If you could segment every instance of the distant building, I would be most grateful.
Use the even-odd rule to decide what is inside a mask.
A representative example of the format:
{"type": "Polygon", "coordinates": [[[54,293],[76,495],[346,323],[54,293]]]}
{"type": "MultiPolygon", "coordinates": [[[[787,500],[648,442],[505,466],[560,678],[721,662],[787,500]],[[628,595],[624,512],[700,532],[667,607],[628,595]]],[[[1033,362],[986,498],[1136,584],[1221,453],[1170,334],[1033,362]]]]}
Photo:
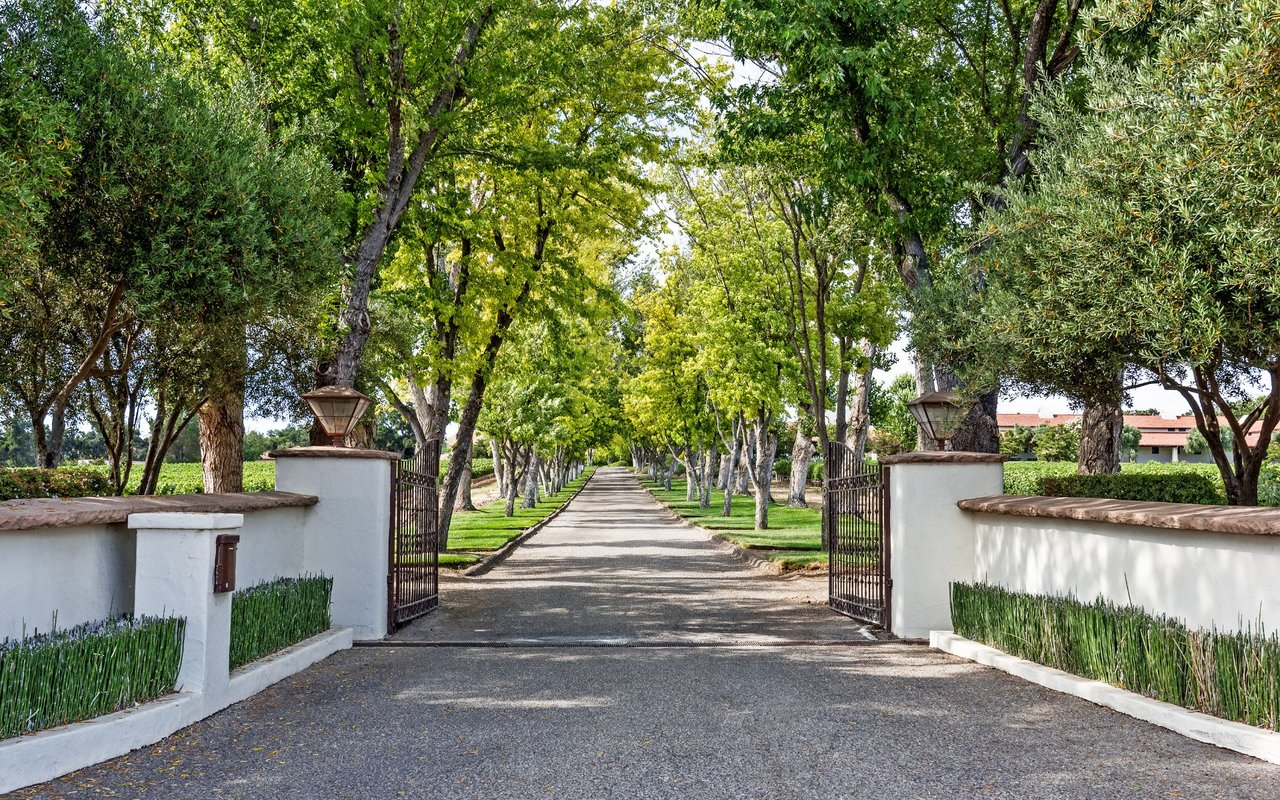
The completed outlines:
{"type": "MultiPolygon", "coordinates": [[[[1213,462],[1213,455],[1207,451],[1198,455],[1186,452],[1187,437],[1191,431],[1196,429],[1195,417],[1188,415],[1172,418],[1150,415],[1124,415],[1124,425],[1140,429],[1142,436],[1135,458],[1139,462],[1159,461],[1164,462],[1213,462]]],[[[1001,434],[1020,426],[1033,429],[1042,425],[1066,425],[1080,422],[1081,414],[1056,414],[1050,417],[1044,417],[1037,414],[997,414],[997,422],[1001,434]]],[[[1248,440],[1251,445],[1257,443],[1257,432],[1249,436],[1248,440]]],[[[1127,453],[1121,457],[1127,460],[1127,453]]]]}

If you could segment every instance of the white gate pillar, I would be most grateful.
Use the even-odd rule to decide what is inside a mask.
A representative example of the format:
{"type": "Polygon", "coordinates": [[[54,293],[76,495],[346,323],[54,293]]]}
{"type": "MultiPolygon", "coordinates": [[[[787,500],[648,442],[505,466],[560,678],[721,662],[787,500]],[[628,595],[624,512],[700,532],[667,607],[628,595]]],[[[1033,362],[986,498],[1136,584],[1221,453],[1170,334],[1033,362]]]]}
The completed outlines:
{"type": "Polygon", "coordinates": [[[951,630],[949,585],[955,581],[973,581],[975,573],[975,527],[971,517],[956,507],[960,499],[1003,494],[1003,464],[1007,456],[982,452],[909,452],[883,458],[880,462],[889,466],[890,614],[892,633],[903,638],[927,638],[931,630],[951,630]]]}
{"type": "Polygon", "coordinates": [[[382,639],[387,633],[389,553],[392,465],[401,456],[388,451],[321,446],[292,448],[271,453],[276,462],[276,490],[315,495],[319,502],[308,510],[305,522],[303,566],[307,573],[320,573],[333,578],[332,625],[352,628],[356,640],[382,639]]]}

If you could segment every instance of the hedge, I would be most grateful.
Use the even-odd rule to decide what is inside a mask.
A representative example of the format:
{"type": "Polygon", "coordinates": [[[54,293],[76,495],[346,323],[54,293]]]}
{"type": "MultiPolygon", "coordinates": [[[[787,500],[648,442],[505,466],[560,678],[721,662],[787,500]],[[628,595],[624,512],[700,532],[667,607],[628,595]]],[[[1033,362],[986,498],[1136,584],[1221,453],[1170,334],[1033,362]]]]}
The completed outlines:
{"type": "Polygon", "coordinates": [[[1116,605],[1100,598],[1089,604],[1071,597],[1016,593],[990,584],[952,584],[951,605],[953,627],[958,634],[1022,658],[1168,702],[1238,722],[1280,731],[1280,639],[1263,631],[1224,632],[1188,628],[1181,620],[1150,614],[1138,607],[1116,605]]]}
{"type": "Polygon", "coordinates": [[[1008,462],[1004,471],[1004,492],[1010,495],[1032,495],[1100,498],[1155,502],[1210,504],[1225,504],[1226,497],[1216,466],[1211,464],[1163,463],[1123,464],[1119,474],[1077,475],[1075,464],[1059,462],[1008,462]]]}
{"type": "Polygon", "coordinates": [[[0,500],[55,497],[83,497],[106,496],[112,493],[110,483],[105,473],[99,468],[91,467],[63,467],[56,469],[18,468],[0,468],[0,500]]]}
{"type": "Polygon", "coordinates": [[[0,740],[125,709],[173,691],[182,659],[185,619],[140,616],[94,621],[63,630],[0,641],[0,740]]]}
{"type": "Polygon", "coordinates": [[[234,592],[232,601],[229,666],[234,669],[325,631],[330,627],[330,602],[333,580],[323,576],[304,576],[300,578],[279,578],[234,592]]]}
{"type": "Polygon", "coordinates": [[[1128,473],[1081,475],[1044,476],[1041,481],[1041,495],[1058,497],[1103,498],[1121,500],[1215,505],[1226,503],[1226,498],[1215,483],[1205,476],[1191,472],[1182,474],[1158,474],[1128,473]]]}

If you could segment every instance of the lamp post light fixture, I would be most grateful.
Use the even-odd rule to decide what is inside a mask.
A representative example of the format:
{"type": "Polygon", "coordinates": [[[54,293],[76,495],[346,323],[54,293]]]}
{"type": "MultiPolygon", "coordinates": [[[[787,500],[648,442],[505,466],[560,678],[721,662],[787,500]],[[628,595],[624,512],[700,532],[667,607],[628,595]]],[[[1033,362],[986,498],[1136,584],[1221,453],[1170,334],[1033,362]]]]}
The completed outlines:
{"type": "Polygon", "coordinates": [[[926,436],[935,442],[939,450],[945,450],[947,441],[954,437],[973,404],[964,400],[958,393],[949,391],[933,391],[921,395],[906,405],[926,436]]]}
{"type": "Polygon", "coordinates": [[[352,388],[339,386],[326,386],[302,395],[334,446],[341,447],[345,439],[349,435],[371,403],[370,398],[352,388]]]}

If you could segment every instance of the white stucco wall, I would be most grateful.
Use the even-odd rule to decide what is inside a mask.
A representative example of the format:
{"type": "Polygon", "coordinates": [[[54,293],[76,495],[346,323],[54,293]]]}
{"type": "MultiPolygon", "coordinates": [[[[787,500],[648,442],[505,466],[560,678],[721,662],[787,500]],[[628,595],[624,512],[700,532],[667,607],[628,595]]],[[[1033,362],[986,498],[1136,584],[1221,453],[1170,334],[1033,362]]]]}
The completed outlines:
{"type": "Polygon", "coordinates": [[[49,630],[56,611],[58,627],[62,628],[132,610],[134,601],[135,537],[125,524],[0,531],[0,639],[21,637],[25,625],[27,633],[49,630]]]}
{"type": "Polygon", "coordinates": [[[1132,602],[1150,611],[1181,618],[1194,627],[1238,628],[1240,622],[1255,623],[1261,617],[1269,631],[1280,625],[1280,536],[1216,533],[975,512],[975,578],[1018,591],[1055,594],[1073,593],[1086,602],[1101,596],[1119,603],[1132,602]]]}
{"type": "Polygon", "coordinates": [[[244,523],[235,533],[240,535],[237,557],[237,588],[245,588],[254,584],[277,577],[296,577],[304,573],[306,540],[304,522],[309,507],[294,507],[257,511],[244,514],[244,523]]]}
{"type": "MultiPolygon", "coordinates": [[[[56,611],[58,628],[134,611],[137,535],[124,523],[18,530],[0,530],[0,638],[23,636],[24,624],[27,633],[49,630],[56,611]]],[[[306,532],[305,523],[310,507],[288,507],[245,512],[238,554],[237,579],[239,589],[277,576],[297,576],[308,570],[305,564],[306,532]]]]}

